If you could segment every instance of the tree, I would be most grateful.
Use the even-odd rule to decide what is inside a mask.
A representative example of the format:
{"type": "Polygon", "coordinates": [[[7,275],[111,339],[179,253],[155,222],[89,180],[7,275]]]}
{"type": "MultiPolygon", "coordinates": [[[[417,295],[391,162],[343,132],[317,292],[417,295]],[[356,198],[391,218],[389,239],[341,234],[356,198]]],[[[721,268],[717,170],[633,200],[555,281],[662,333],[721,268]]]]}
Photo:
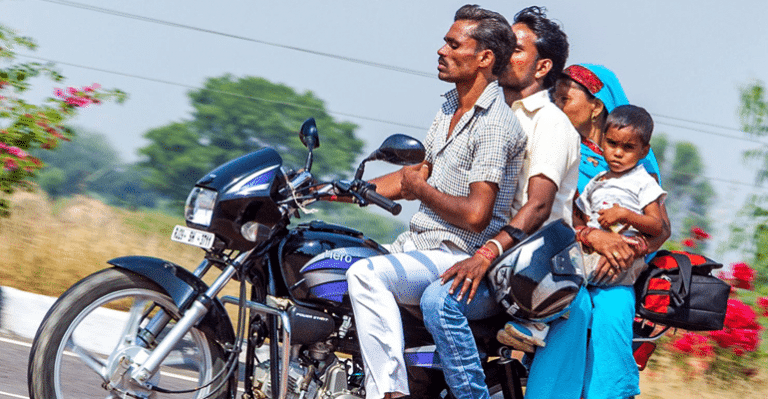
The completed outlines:
{"type": "MultiPolygon", "coordinates": [[[[99,103],[107,99],[115,99],[121,103],[125,98],[125,93],[118,90],[103,91],[98,84],[81,88],[70,87],[65,90],[57,89],[54,97],[47,98],[43,104],[32,104],[23,99],[23,93],[30,89],[31,79],[39,76],[47,77],[55,82],[61,82],[63,77],[51,64],[45,65],[33,62],[23,63],[15,63],[15,48],[20,47],[33,50],[37,47],[32,39],[18,35],[4,25],[0,25],[0,162],[2,166],[0,173],[0,191],[6,195],[10,194],[18,188],[30,188],[29,182],[44,165],[39,159],[29,155],[29,151],[39,148],[46,149],[55,148],[60,140],[69,140],[74,133],[63,123],[76,114],[80,108],[99,103]]],[[[0,193],[0,216],[8,216],[9,203],[0,193]]]]}
{"type": "Polygon", "coordinates": [[[38,156],[46,165],[36,179],[41,188],[54,198],[79,194],[83,195],[90,193],[98,195],[111,204],[126,207],[153,207],[158,199],[158,194],[145,188],[142,179],[145,173],[138,165],[123,165],[118,153],[102,134],[78,130],[76,136],[70,141],[64,142],[52,151],[36,150],[31,153],[38,156]]]}
{"type": "Polygon", "coordinates": [[[217,165],[265,147],[275,148],[289,167],[299,168],[303,166],[306,150],[300,142],[297,132],[303,121],[309,117],[314,117],[320,132],[320,149],[315,152],[313,174],[326,177],[347,175],[361,151],[364,142],[354,136],[355,124],[334,121],[325,109],[324,103],[310,92],[299,94],[288,86],[272,83],[259,77],[245,77],[236,79],[230,75],[208,79],[204,87],[189,94],[194,110],[191,120],[178,122],[151,130],[144,135],[152,143],[139,151],[145,157],[142,164],[152,171],[145,181],[153,188],[182,204],[195,181],[217,165]]]}
{"type": "Polygon", "coordinates": [[[668,193],[666,204],[672,227],[672,238],[678,240],[688,235],[691,227],[696,226],[706,230],[710,229],[711,222],[708,216],[708,212],[715,198],[714,190],[707,180],[702,176],[704,171],[704,164],[696,146],[689,142],[679,142],[671,143],[665,134],[655,134],[652,140],[652,146],[660,168],[663,187],[668,193]]]}
{"type": "Polygon", "coordinates": [[[41,172],[38,181],[43,189],[52,197],[68,196],[78,194],[84,194],[88,191],[93,180],[105,173],[116,168],[120,165],[119,155],[111,146],[103,135],[85,131],[78,131],[76,136],[70,141],[65,141],[51,151],[37,150],[31,153],[36,155],[46,164],[46,168],[41,172]]]}
{"type": "MultiPolygon", "coordinates": [[[[768,285],[768,196],[759,194],[752,194],[748,199],[735,221],[731,226],[731,234],[728,249],[738,249],[746,253],[752,260],[752,265],[757,273],[755,280],[756,285],[768,285]]],[[[743,131],[753,138],[760,138],[768,136],[768,100],[766,96],[764,82],[756,81],[740,89],[741,100],[739,111],[743,131]]],[[[768,180],[768,144],[761,144],[756,148],[746,151],[744,155],[746,164],[755,168],[756,176],[756,183],[760,185],[768,180]]]]}

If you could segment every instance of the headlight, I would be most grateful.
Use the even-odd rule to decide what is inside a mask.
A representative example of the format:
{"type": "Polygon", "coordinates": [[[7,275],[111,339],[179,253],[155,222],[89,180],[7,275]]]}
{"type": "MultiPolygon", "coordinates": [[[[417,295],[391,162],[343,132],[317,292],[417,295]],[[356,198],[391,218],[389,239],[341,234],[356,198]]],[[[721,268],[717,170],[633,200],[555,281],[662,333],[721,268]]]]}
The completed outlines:
{"type": "Polygon", "coordinates": [[[207,227],[210,225],[214,207],[217,197],[217,192],[215,191],[199,187],[195,187],[188,196],[185,206],[185,220],[191,223],[207,227]]]}

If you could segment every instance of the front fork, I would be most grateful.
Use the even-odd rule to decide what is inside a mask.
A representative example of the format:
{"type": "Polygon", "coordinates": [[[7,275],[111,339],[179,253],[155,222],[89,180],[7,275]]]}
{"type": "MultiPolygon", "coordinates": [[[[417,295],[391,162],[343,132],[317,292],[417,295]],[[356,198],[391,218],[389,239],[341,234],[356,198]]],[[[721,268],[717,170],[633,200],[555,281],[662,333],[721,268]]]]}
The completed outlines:
{"type": "MultiPolygon", "coordinates": [[[[154,338],[158,336],[162,330],[171,320],[171,316],[163,310],[161,308],[154,317],[150,320],[145,328],[141,330],[138,336],[144,343],[145,347],[149,348],[155,345],[154,338]]],[[[193,275],[201,279],[210,270],[212,263],[206,259],[201,262],[201,264],[194,270],[193,275]]]]}
{"type": "MultiPolygon", "coordinates": [[[[205,316],[210,308],[212,299],[216,297],[237,272],[236,265],[229,265],[223,270],[222,274],[218,277],[204,294],[198,296],[189,308],[151,353],[144,363],[135,368],[131,375],[132,379],[142,385],[146,383],[152,375],[158,371],[161,363],[170,353],[183,336],[205,316]]],[[[156,329],[161,324],[159,320],[158,323],[154,323],[156,329]]],[[[169,317],[166,315],[160,315],[164,318],[169,317]]],[[[152,320],[149,325],[152,325],[155,320],[152,320]]]]}
{"type": "MultiPolygon", "coordinates": [[[[164,339],[158,343],[154,349],[142,363],[134,363],[130,376],[133,381],[141,386],[146,387],[149,380],[159,369],[162,362],[190,329],[196,325],[208,312],[212,303],[212,298],[216,298],[225,286],[237,272],[238,267],[252,252],[248,251],[241,254],[230,264],[224,270],[204,293],[199,295],[170,330],[164,339]]],[[[149,321],[146,327],[138,336],[149,346],[171,319],[170,315],[161,310],[149,321]]],[[[193,273],[199,278],[209,270],[211,265],[209,261],[204,260],[193,273]]]]}

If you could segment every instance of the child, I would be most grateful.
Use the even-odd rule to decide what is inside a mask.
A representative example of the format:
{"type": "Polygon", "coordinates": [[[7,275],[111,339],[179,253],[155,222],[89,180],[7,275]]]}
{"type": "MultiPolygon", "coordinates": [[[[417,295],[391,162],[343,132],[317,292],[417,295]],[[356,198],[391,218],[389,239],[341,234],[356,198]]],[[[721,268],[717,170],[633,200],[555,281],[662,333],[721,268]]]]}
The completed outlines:
{"type": "MultiPolygon", "coordinates": [[[[624,105],[614,109],[608,116],[602,146],[609,170],[598,174],[589,182],[575,202],[573,223],[581,242],[588,243],[586,237],[592,229],[601,229],[622,234],[625,240],[635,252],[635,260],[630,268],[622,272],[613,270],[610,275],[603,275],[599,280],[595,279],[595,270],[601,257],[599,253],[593,253],[588,245],[584,246],[585,270],[589,284],[593,286],[607,286],[632,285],[639,274],[647,266],[643,258],[647,249],[643,235],[653,237],[663,234],[664,229],[659,201],[664,199],[666,195],[654,178],[648,174],[643,166],[638,166],[638,162],[648,154],[653,126],[652,118],[645,109],[631,105],[624,105]]],[[[531,352],[534,345],[543,347],[548,325],[540,323],[514,321],[506,324],[503,334],[498,334],[501,342],[531,352]]]]}

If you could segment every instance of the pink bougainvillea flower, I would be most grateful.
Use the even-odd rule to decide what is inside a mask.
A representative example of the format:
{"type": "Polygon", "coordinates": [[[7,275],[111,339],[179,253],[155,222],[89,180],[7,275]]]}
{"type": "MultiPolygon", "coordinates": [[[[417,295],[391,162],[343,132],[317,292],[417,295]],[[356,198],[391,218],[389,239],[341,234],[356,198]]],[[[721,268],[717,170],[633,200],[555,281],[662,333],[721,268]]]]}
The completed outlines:
{"type": "Polygon", "coordinates": [[[685,239],[680,243],[684,246],[690,248],[696,248],[697,246],[696,242],[692,239],[688,238],[689,239],[685,239]]]}
{"type": "Polygon", "coordinates": [[[756,320],[756,314],[752,308],[741,301],[737,299],[729,299],[727,305],[726,316],[724,322],[724,326],[731,329],[758,329],[759,326],[756,320]]]}
{"type": "Polygon", "coordinates": [[[10,154],[15,156],[18,158],[23,159],[27,157],[28,155],[25,151],[17,147],[8,147],[6,151],[10,154]]]}
{"type": "Polygon", "coordinates": [[[91,86],[91,87],[93,90],[97,90],[101,88],[101,85],[98,83],[93,83],[91,86]]]}
{"type": "Polygon", "coordinates": [[[731,271],[719,271],[716,276],[720,279],[723,280],[729,280],[733,279],[733,275],[731,271]]]}
{"type": "Polygon", "coordinates": [[[732,265],[733,277],[736,280],[734,285],[738,288],[752,289],[752,283],[755,277],[755,270],[751,268],[745,263],[738,263],[732,265]]]}
{"type": "Polygon", "coordinates": [[[15,170],[19,167],[18,166],[17,162],[13,159],[9,158],[6,158],[4,162],[4,169],[10,171],[15,170]]]}
{"type": "Polygon", "coordinates": [[[87,97],[71,96],[73,97],[68,97],[65,101],[70,105],[77,107],[84,107],[88,106],[91,102],[91,99],[87,97]]]}
{"type": "Polygon", "coordinates": [[[709,234],[699,227],[695,226],[693,226],[690,232],[693,238],[697,240],[702,240],[709,239],[710,235],[709,234]]]}
{"type": "Polygon", "coordinates": [[[712,344],[708,342],[707,337],[693,332],[687,332],[680,338],[673,343],[671,347],[680,352],[689,354],[700,357],[706,357],[712,355],[714,351],[712,344]]]}
{"type": "Polygon", "coordinates": [[[68,86],[67,91],[70,95],[77,95],[79,91],[77,88],[73,87],[69,87],[68,86]]]}
{"type": "Polygon", "coordinates": [[[61,98],[65,96],[65,94],[63,90],[59,88],[56,88],[54,91],[54,95],[61,98]]]}
{"type": "Polygon", "coordinates": [[[757,305],[761,308],[763,312],[762,316],[768,317],[768,296],[764,297],[761,297],[757,299],[757,305]]]}

